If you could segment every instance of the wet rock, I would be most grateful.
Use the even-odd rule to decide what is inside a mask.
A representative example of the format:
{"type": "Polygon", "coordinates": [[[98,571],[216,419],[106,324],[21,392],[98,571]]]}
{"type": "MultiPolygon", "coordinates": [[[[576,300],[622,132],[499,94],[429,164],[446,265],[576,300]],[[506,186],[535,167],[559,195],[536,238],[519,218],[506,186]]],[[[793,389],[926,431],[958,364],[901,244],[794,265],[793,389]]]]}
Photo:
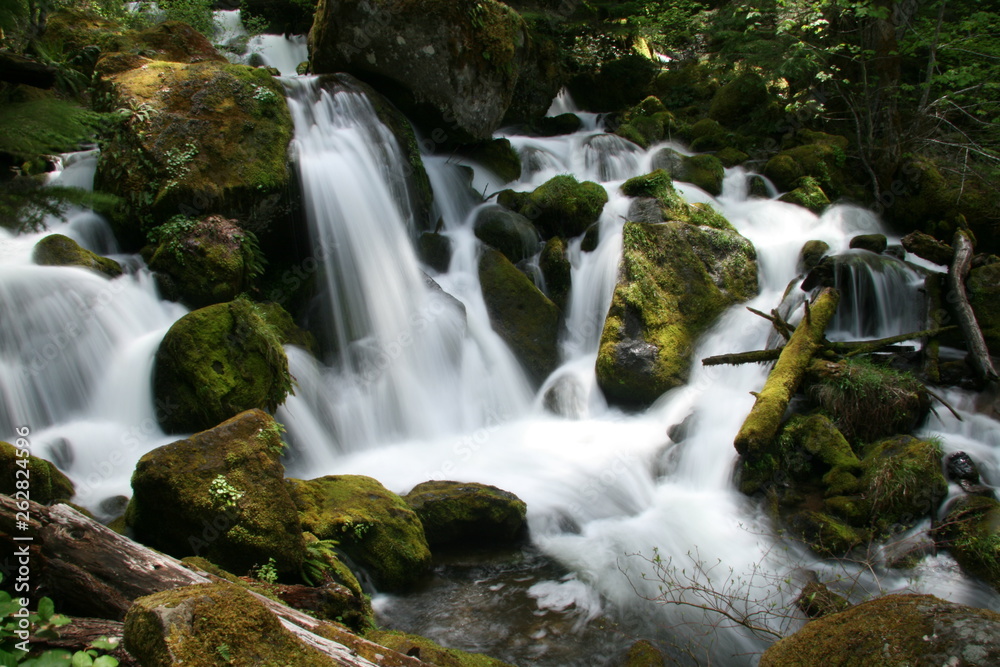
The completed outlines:
{"type": "Polygon", "coordinates": [[[517,180],[522,175],[522,166],[518,152],[512,147],[509,140],[505,138],[492,139],[461,147],[459,152],[482,165],[491,172],[497,176],[505,183],[517,180]]]}
{"type": "Polygon", "coordinates": [[[806,241],[799,254],[798,269],[801,272],[806,273],[810,272],[817,267],[825,255],[829,252],[830,248],[829,244],[823,241],[817,240],[806,241]]]}
{"type": "Polygon", "coordinates": [[[429,568],[431,555],[420,519],[401,498],[370,477],[354,475],[325,476],[307,481],[289,479],[289,488],[298,510],[303,528],[322,540],[335,540],[354,563],[368,571],[381,591],[395,591],[405,589],[420,580],[429,568]]]}
{"type": "Polygon", "coordinates": [[[769,98],[765,81],[758,73],[748,72],[738,76],[718,89],[712,98],[709,109],[709,117],[725,125],[734,127],[743,124],[753,114],[768,104],[769,98]]]}
{"type": "Polygon", "coordinates": [[[539,267],[545,280],[547,295],[564,313],[567,309],[571,291],[571,276],[572,268],[567,255],[567,245],[564,239],[557,237],[553,237],[545,244],[539,259],[539,267]]]}
{"type": "Polygon", "coordinates": [[[220,663],[266,665],[292,664],[304,667],[324,667],[336,665],[336,661],[302,642],[283,627],[279,619],[249,593],[228,581],[173,589],[137,599],[125,617],[123,644],[131,655],[148,667],[168,667],[179,664],[203,667],[220,663]]]}
{"type": "Polygon", "coordinates": [[[541,383],[558,364],[559,309],[522,273],[498,251],[486,249],[480,257],[479,274],[487,309],[492,327],[508,344],[529,376],[537,383],[541,383]]]}
{"type": "Polygon", "coordinates": [[[522,193],[506,190],[497,195],[499,204],[524,216],[534,223],[544,240],[558,235],[567,238],[575,237],[585,232],[589,225],[597,222],[608,199],[607,192],[599,185],[590,181],[578,182],[573,175],[560,175],[551,179],[530,193],[522,193]]]}
{"type": "Polygon", "coordinates": [[[830,200],[814,178],[807,176],[797,180],[793,189],[779,197],[779,201],[797,205],[807,209],[818,215],[830,204],[830,200]]]}
{"type": "Polygon", "coordinates": [[[980,474],[977,466],[970,456],[966,453],[961,451],[950,454],[946,459],[946,472],[949,480],[957,482],[968,482],[974,484],[980,484],[980,474]]]}
{"type": "Polygon", "coordinates": [[[367,639],[402,654],[419,659],[422,664],[429,664],[441,667],[514,667],[514,666],[483,654],[475,653],[444,647],[424,637],[393,630],[374,630],[365,634],[367,639]]]}
{"type": "Polygon", "coordinates": [[[757,293],[755,254],[752,245],[736,233],[678,222],[649,225],[629,222],[623,230],[623,255],[619,279],[604,326],[597,364],[598,383],[609,401],[626,405],[646,405],[667,390],[687,380],[691,351],[696,340],[725,308],[757,293]]]}
{"type": "Polygon", "coordinates": [[[47,504],[59,501],[67,501],[75,495],[75,487],[71,480],[49,461],[32,455],[21,456],[17,453],[26,451],[6,442],[0,441],[0,493],[13,497],[18,489],[16,483],[19,478],[16,471],[27,471],[30,476],[30,499],[38,503],[47,504]],[[23,468],[18,462],[27,460],[27,469],[23,468]]]}
{"type": "Polygon", "coordinates": [[[249,287],[252,279],[261,268],[260,259],[254,252],[255,239],[242,230],[236,221],[217,216],[208,216],[197,221],[182,217],[153,231],[159,242],[149,254],[148,263],[151,269],[156,272],[161,293],[168,299],[179,300],[194,309],[233,300],[249,287]]]}
{"type": "Polygon", "coordinates": [[[849,247],[853,249],[861,249],[880,254],[886,251],[888,246],[887,239],[884,234],[867,234],[855,236],[850,240],[849,247]]]}
{"type": "Polygon", "coordinates": [[[46,266],[58,266],[79,267],[89,269],[109,278],[114,278],[122,275],[123,271],[119,263],[113,260],[99,255],[83,248],[72,239],[60,234],[52,234],[45,237],[36,244],[33,252],[32,259],[36,264],[46,266]]]}
{"type": "Polygon", "coordinates": [[[638,640],[629,648],[621,667],[663,667],[666,663],[662,652],[647,640],[638,640]]]}
{"type": "Polygon", "coordinates": [[[132,478],[133,495],[126,513],[126,522],[138,540],[175,557],[202,556],[232,572],[245,573],[272,560],[278,573],[297,578],[303,562],[304,544],[296,510],[284,482],[284,468],[280,461],[284,445],[281,439],[281,428],[267,413],[250,409],[215,427],[153,450],[140,458],[132,478]]]}
{"type": "Polygon", "coordinates": [[[428,542],[431,546],[450,545],[458,546],[507,543],[522,538],[527,530],[525,503],[513,494],[495,487],[482,484],[435,480],[418,484],[403,499],[420,517],[428,542]]]}
{"type": "Polygon", "coordinates": [[[967,495],[958,499],[950,509],[941,523],[935,529],[934,533],[939,545],[946,547],[966,573],[983,579],[1000,592],[1000,501],[994,498],[975,495],[967,495]]]}
{"type": "Polygon", "coordinates": [[[497,206],[488,206],[479,210],[473,228],[478,239],[503,253],[513,263],[518,263],[537,254],[540,244],[538,232],[530,220],[516,212],[497,206]]]}
{"type": "Polygon", "coordinates": [[[569,80],[568,87],[575,101],[583,109],[588,111],[605,112],[621,111],[645,98],[650,93],[650,85],[659,68],[651,61],[639,55],[629,55],[619,59],[603,63],[598,71],[582,73],[569,80]]]}
{"type": "Polygon", "coordinates": [[[314,73],[347,72],[378,87],[392,102],[425,129],[442,131],[454,144],[490,138],[511,103],[519,74],[526,57],[527,26],[518,14],[508,6],[494,0],[463,0],[445,3],[416,3],[405,0],[388,0],[375,5],[357,0],[320,4],[310,35],[311,68],[314,73]]]}
{"type": "Polygon", "coordinates": [[[889,665],[973,665],[985,667],[1000,662],[1000,613],[956,604],[925,595],[888,595],[855,606],[845,611],[814,620],[792,635],[777,642],[764,653],[760,662],[761,667],[812,667],[816,665],[845,665],[861,661],[889,665]]]}
{"type": "Polygon", "coordinates": [[[752,174],[748,176],[748,195],[750,198],[769,199],[771,195],[764,178],[757,174],[752,174]]]}
{"type": "Polygon", "coordinates": [[[833,592],[825,585],[817,581],[810,581],[801,591],[795,602],[797,607],[808,617],[812,619],[819,618],[843,611],[850,607],[849,601],[842,596],[833,592]]]}
{"type": "Polygon", "coordinates": [[[207,429],[245,410],[257,408],[272,412],[283,403],[292,386],[285,353],[277,333],[254,304],[244,298],[232,302],[213,305],[187,314],[172,325],[158,348],[154,362],[153,389],[155,398],[163,408],[157,413],[160,424],[168,433],[184,433],[207,429]]]}
{"type": "Polygon", "coordinates": [[[452,254],[452,247],[451,240],[443,234],[430,232],[423,232],[417,239],[417,250],[420,260],[439,273],[445,273],[450,265],[452,254]]]}

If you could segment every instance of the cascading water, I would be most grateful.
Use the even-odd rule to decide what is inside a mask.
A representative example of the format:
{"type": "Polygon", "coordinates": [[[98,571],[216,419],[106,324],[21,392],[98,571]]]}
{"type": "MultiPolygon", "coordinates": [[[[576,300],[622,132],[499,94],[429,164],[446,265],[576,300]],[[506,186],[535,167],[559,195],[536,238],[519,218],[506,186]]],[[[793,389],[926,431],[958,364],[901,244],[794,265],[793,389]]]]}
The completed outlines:
{"type": "MultiPolygon", "coordinates": [[[[52,460],[77,483],[76,501],[105,517],[121,509],[112,507],[102,511],[102,502],[121,495],[130,495],[129,481],[136,462],[144,452],[174,439],[163,435],[157,423],[150,381],[154,353],[165,331],[186,310],[176,304],[160,301],[150,274],[144,269],[110,280],[80,268],[35,266],[30,260],[33,246],[51,231],[69,236],[88,249],[113,256],[125,266],[136,264],[134,258],[115,254],[118,248],[106,222],[89,210],[71,209],[63,222],[49,220],[49,232],[0,237],[0,365],[0,439],[13,441],[16,428],[29,428],[33,454],[52,460]]],[[[96,166],[95,150],[66,156],[64,168],[50,179],[64,185],[91,189],[96,166]]]]}
{"type": "MultiPolygon", "coordinates": [[[[618,192],[621,181],[649,170],[653,154],[596,129],[597,118],[588,115],[579,133],[555,138],[508,137],[525,160],[524,178],[508,187],[527,191],[560,172],[601,182],[609,193],[596,249],[585,253],[578,238],[569,242],[573,289],[561,341],[562,363],[535,395],[511,353],[490,327],[478,277],[479,244],[472,229],[482,193],[502,186],[480,168],[471,189],[462,166],[441,157],[425,157],[444,234],[452,241],[453,256],[447,272],[423,270],[412,249],[416,228],[403,155],[368,101],[345,80],[285,79],[296,128],[296,155],[313,245],[310,258],[319,289],[309,323],[326,335],[322,360],[288,348],[298,392],[277,412],[293,444],[290,475],[368,474],[400,494],[431,478],[490,483],[518,494],[528,504],[532,546],[503,558],[442,563],[427,591],[405,596],[377,596],[376,605],[387,622],[461,648],[483,651],[518,664],[589,665],[608,663],[638,636],[684,645],[719,664],[745,664],[765,644],[738,629],[722,629],[719,615],[644,600],[657,596],[657,563],[691,574],[689,589],[708,583],[696,573],[702,566],[744,611],[766,611],[765,597],[783,607],[796,587],[779,590],[773,585],[805,568],[836,574],[836,567],[777,539],[756,505],[733,489],[734,436],[766,376],[766,368],[694,366],[690,383],[665,395],[643,413],[627,414],[605,405],[594,379],[594,360],[616,277],[629,201],[618,192]]],[[[41,235],[0,236],[0,438],[12,439],[15,426],[30,426],[36,454],[51,458],[79,484],[81,503],[100,510],[101,500],[128,492],[128,478],[140,454],[175,438],[162,435],[156,423],[149,379],[156,345],[184,308],[158,300],[148,273],[140,269],[111,282],[78,269],[32,266],[29,252],[41,235]]],[[[806,240],[825,240],[834,254],[845,253],[852,235],[880,230],[876,217],[855,207],[837,206],[818,217],[801,208],[766,199],[747,199],[746,172],[732,168],[717,200],[690,185],[677,188],[689,199],[716,205],[757,248],[762,293],[748,305],[767,311],[779,305],[788,284],[799,281],[797,255],[806,240]]],[[[970,396],[954,391],[949,397],[967,419],[933,418],[924,431],[941,435],[947,452],[962,448],[976,456],[986,479],[1000,480],[1000,447],[995,420],[976,409],[970,396]]],[[[907,587],[1000,610],[997,596],[958,574],[949,556],[935,556],[911,574],[886,571],[880,584],[887,589],[907,587]]],[[[738,306],[727,312],[698,345],[694,358],[765,347],[771,325],[738,306]]],[[[895,264],[888,272],[870,271],[856,301],[869,315],[888,303],[915,302],[914,276],[895,264]]],[[[69,224],[52,226],[100,253],[116,252],[104,222],[80,211],[69,224]]],[[[909,316],[888,311],[860,329],[852,317],[837,325],[844,336],[879,336],[910,327],[909,316]]],[[[92,179],[92,156],[81,156],[59,176],[66,182],[92,179]]],[[[764,614],[761,621],[775,632],[786,629],[787,619],[764,614]]],[[[574,111],[563,96],[552,112],[574,111]]],[[[847,575],[874,587],[859,570],[847,575]]]]}
{"type": "MultiPolygon", "coordinates": [[[[630,622],[629,632],[663,637],[663,627],[692,623],[715,630],[720,617],[683,607],[649,605],[641,598],[658,595],[654,556],[688,573],[709,566],[745,611],[763,611],[768,603],[788,604],[797,590],[774,585],[802,568],[824,570],[820,560],[775,539],[757,507],[733,488],[734,437],[767,373],[756,366],[694,368],[690,384],[666,395],[644,413],[627,415],[607,407],[595,386],[593,369],[601,330],[614,285],[628,200],[617,191],[622,179],[648,171],[651,154],[592,128],[555,138],[508,137],[526,161],[523,181],[505,186],[527,191],[560,172],[604,183],[611,199],[601,218],[600,245],[584,253],[577,238],[570,243],[573,291],[562,342],[563,365],[549,377],[529,409],[522,379],[510,356],[494,352],[476,276],[478,244],[471,229],[478,203],[473,191],[495,191],[503,186],[480,168],[471,189],[460,167],[442,158],[426,157],[443,227],[455,251],[448,271],[433,278],[466,307],[468,333],[424,373],[406,371],[411,363],[402,353],[378,379],[397,388],[383,393],[369,386],[351,396],[352,357],[343,353],[384,334],[377,324],[341,336],[341,359],[311,374],[325,384],[328,394],[304,408],[296,397],[284,410],[314,415],[348,400],[338,419],[377,419],[381,428],[354,434],[352,446],[333,445],[349,455],[325,459],[328,465],[308,472],[369,474],[400,493],[430,478],[480,481],[513,491],[528,503],[533,547],[568,569],[562,577],[530,555],[521,568],[494,564],[445,565],[479,581],[462,586],[447,577],[422,595],[378,598],[378,609],[392,623],[463,648],[485,651],[511,661],[545,665],[596,664],[618,652],[625,640],[597,632],[586,622],[598,616],[630,622]],[[518,396],[502,408],[477,409],[485,383],[516,382],[518,396]],[[420,420],[399,419],[401,395],[432,394],[436,400],[420,403],[420,420]],[[484,603],[515,616],[504,625],[494,615],[477,622],[484,603]],[[471,357],[493,359],[476,373],[457,372],[471,357]],[[514,610],[532,602],[535,621],[522,620],[514,610]],[[479,419],[455,419],[458,413],[474,412],[479,419]],[[435,416],[436,427],[426,423],[425,409],[435,416]]],[[[426,296],[406,234],[405,213],[356,209],[329,214],[364,191],[363,202],[404,202],[390,195],[393,164],[375,167],[392,141],[373,126],[374,114],[353,92],[316,93],[312,83],[290,82],[304,188],[317,244],[336,228],[349,239],[354,225],[364,226],[366,244],[385,233],[372,227],[391,219],[393,261],[344,257],[336,262],[351,269],[329,285],[328,297],[340,320],[355,326],[376,317],[354,312],[375,297],[399,317],[385,325],[390,339],[426,296]],[[340,303],[365,292],[368,279],[379,289],[352,306],[340,303]],[[364,261],[378,267],[377,275],[365,277],[364,261]],[[326,137],[326,132],[350,134],[354,139],[326,137]]],[[[691,185],[678,188],[689,200],[713,202],[755,246],[759,257],[761,293],[750,305],[766,311],[778,305],[789,283],[798,280],[797,254],[806,240],[826,240],[833,253],[846,252],[852,235],[881,230],[877,219],[858,208],[838,205],[819,217],[799,207],[775,201],[746,199],[746,172],[730,169],[723,195],[716,200],[691,185]]],[[[736,306],[703,338],[695,357],[766,347],[770,324],[736,306]]],[[[861,302],[913,301],[916,274],[899,266],[871,273],[861,302]]],[[[698,640],[717,661],[761,651],[763,642],[736,628],[698,640]]],[[[862,333],[883,336],[911,326],[911,316],[889,311],[862,333]]],[[[308,442],[310,451],[341,439],[337,418],[308,442]]],[[[774,631],[787,630],[789,619],[764,614],[762,623],[774,631]]],[[[685,630],[665,633],[684,642],[685,630]]],[[[857,333],[845,318],[843,335],[857,333]]],[[[707,583],[695,575],[690,588],[707,583]]]]}

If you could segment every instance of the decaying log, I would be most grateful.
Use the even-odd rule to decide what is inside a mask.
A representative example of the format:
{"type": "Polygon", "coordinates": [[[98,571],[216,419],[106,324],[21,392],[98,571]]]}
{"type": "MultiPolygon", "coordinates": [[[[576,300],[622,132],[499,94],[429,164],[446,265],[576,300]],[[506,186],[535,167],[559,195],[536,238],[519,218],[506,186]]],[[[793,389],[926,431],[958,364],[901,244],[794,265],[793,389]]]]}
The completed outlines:
{"type": "Polygon", "coordinates": [[[0,51],[0,81],[16,84],[23,84],[42,89],[50,89],[55,85],[56,81],[57,70],[53,67],[20,55],[5,51],[0,51]]]}
{"type": "Polygon", "coordinates": [[[774,328],[786,341],[790,338],[793,328],[790,324],[780,317],[776,309],[772,311],[770,315],[751,307],[747,307],[748,311],[760,317],[769,321],[773,324],[774,328]]]}
{"type": "Polygon", "coordinates": [[[737,365],[749,363],[763,363],[777,360],[784,348],[781,347],[772,349],[717,355],[702,359],[702,364],[707,366],[718,365],[737,365]]]}
{"type": "Polygon", "coordinates": [[[940,327],[869,341],[845,342],[834,342],[826,345],[833,351],[846,357],[850,357],[868,354],[899,343],[920,338],[933,337],[957,328],[953,325],[940,327]]]}
{"type": "MultiPolygon", "coordinates": [[[[178,587],[220,581],[216,577],[193,571],[175,559],[143,546],[113,531],[66,505],[45,506],[29,501],[27,528],[17,524],[17,501],[0,493],[0,544],[6,544],[6,553],[14,553],[15,545],[31,545],[33,584],[58,600],[57,604],[71,603],[73,607],[100,610],[92,615],[122,621],[133,599],[178,587]],[[14,536],[31,538],[31,542],[13,540],[14,536]]],[[[375,667],[375,663],[359,656],[353,649],[316,634],[312,630],[333,627],[303,613],[250,591],[256,598],[281,619],[283,625],[303,641],[329,656],[338,664],[348,667],[375,667]]],[[[386,664],[422,667],[425,663],[355,637],[345,631],[344,635],[373,648],[374,652],[392,658],[386,664]]]]}
{"type": "Polygon", "coordinates": [[[839,292],[832,288],[824,288],[817,296],[811,307],[806,303],[806,314],[783,349],[762,390],[758,393],[755,403],[735,439],[734,444],[740,455],[753,457],[776,436],[788,404],[798,387],[815,353],[822,348],[825,330],[836,310],[839,300],[839,292]]]}
{"type": "Polygon", "coordinates": [[[988,382],[998,380],[998,375],[992,364],[987,346],[968,299],[964,283],[972,262],[973,244],[966,231],[960,229],[955,234],[953,244],[955,255],[948,274],[949,287],[953,295],[955,309],[960,326],[968,347],[971,364],[976,375],[981,381],[988,382]]]}

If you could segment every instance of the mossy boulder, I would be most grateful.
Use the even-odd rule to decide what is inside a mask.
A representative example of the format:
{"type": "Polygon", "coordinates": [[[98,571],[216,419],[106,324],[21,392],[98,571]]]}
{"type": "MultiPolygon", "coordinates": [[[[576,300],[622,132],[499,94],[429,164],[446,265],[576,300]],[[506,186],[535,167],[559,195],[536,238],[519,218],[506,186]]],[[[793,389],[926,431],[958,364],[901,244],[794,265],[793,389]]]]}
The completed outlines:
{"type": "Polygon", "coordinates": [[[111,222],[123,243],[139,246],[145,232],[178,214],[213,213],[240,220],[245,227],[261,234],[294,209],[288,151],[294,129],[281,86],[266,70],[214,61],[173,62],[144,59],[128,63],[128,69],[102,69],[102,65],[117,62],[110,55],[97,64],[112,107],[129,109],[129,115],[103,146],[95,182],[98,188],[121,197],[125,204],[111,222]]]}
{"type": "Polygon", "coordinates": [[[857,181],[857,174],[848,168],[845,149],[847,140],[833,135],[822,135],[820,143],[809,143],[784,150],[770,158],[764,166],[763,174],[769,178],[780,191],[790,191],[799,186],[799,179],[806,176],[812,177],[821,189],[834,198],[845,197],[860,200],[865,196],[864,187],[857,181]]]}
{"type": "Polygon", "coordinates": [[[810,622],[793,635],[780,640],[767,649],[760,660],[760,667],[812,667],[816,665],[837,665],[861,667],[865,665],[910,665],[927,667],[947,664],[988,666],[1000,662],[1000,613],[953,603],[925,595],[886,595],[810,622]]]}
{"type": "Polygon", "coordinates": [[[393,650],[401,654],[411,656],[418,656],[421,662],[439,667],[514,667],[508,663],[479,653],[471,653],[457,649],[446,648],[424,637],[393,630],[375,630],[365,634],[366,639],[393,650]]]}
{"type": "Polygon", "coordinates": [[[966,495],[956,501],[935,531],[938,543],[946,547],[965,571],[986,581],[1000,592],[1000,503],[995,498],[976,495],[966,495]]]}
{"type": "Polygon", "coordinates": [[[817,267],[830,250],[830,245],[824,241],[818,240],[810,240],[805,243],[800,252],[797,266],[800,273],[807,273],[817,267]]]}
{"type": "Polygon", "coordinates": [[[422,483],[413,488],[403,499],[420,517],[428,542],[432,546],[449,545],[464,546],[482,544],[499,544],[511,542],[523,536],[527,530],[526,517],[526,504],[514,494],[489,485],[436,480],[422,483]]]}
{"type": "Polygon", "coordinates": [[[124,626],[123,644],[130,654],[147,667],[169,667],[180,664],[203,667],[225,664],[244,664],[265,667],[282,667],[292,664],[304,667],[333,667],[340,663],[303,642],[283,627],[279,618],[248,592],[228,581],[172,589],[137,599],[127,613],[124,626]]]}
{"type": "Polygon", "coordinates": [[[525,216],[499,206],[487,206],[478,211],[473,227],[475,235],[478,239],[503,253],[507,258],[516,263],[536,255],[540,246],[539,235],[534,225],[525,216]]]}
{"type": "Polygon", "coordinates": [[[705,63],[693,59],[671,63],[670,69],[657,74],[652,85],[653,92],[661,99],[668,108],[678,109],[709,102],[718,90],[720,85],[713,69],[705,63]]]}
{"type": "Polygon", "coordinates": [[[281,340],[253,303],[244,298],[230,302],[209,306],[185,315],[171,326],[160,345],[155,356],[153,379],[154,396],[165,409],[159,410],[159,421],[164,430],[171,433],[191,432],[209,428],[245,410],[258,408],[273,412],[285,399],[293,386],[281,340]]]}
{"type": "Polygon", "coordinates": [[[723,166],[727,168],[737,166],[749,160],[750,156],[745,152],[730,146],[721,149],[714,155],[719,159],[723,166]]]}
{"type": "Polygon", "coordinates": [[[548,137],[572,134],[580,130],[582,126],[582,122],[579,116],[573,113],[564,113],[556,116],[548,117],[543,117],[537,120],[529,126],[528,131],[531,135],[548,137]]]}
{"type": "Polygon", "coordinates": [[[966,283],[969,301],[991,354],[1000,355],[1000,261],[973,269],[968,276],[966,283]]]}
{"type": "Polygon", "coordinates": [[[720,160],[716,156],[706,154],[690,156],[684,156],[670,148],[664,148],[657,152],[653,160],[652,165],[656,170],[663,169],[672,179],[693,184],[701,188],[710,194],[717,196],[721,193],[725,170],[720,160]]]}
{"type": "Polygon", "coordinates": [[[47,266],[65,266],[86,268],[107,277],[114,278],[122,275],[123,271],[119,263],[109,258],[103,257],[83,248],[75,240],[60,234],[51,234],[40,240],[34,248],[32,259],[37,264],[47,266]]]}
{"type": "Polygon", "coordinates": [[[452,258],[452,243],[450,238],[443,234],[432,232],[422,232],[418,238],[416,248],[418,256],[423,263],[439,273],[447,272],[452,258]]]}
{"type": "Polygon", "coordinates": [[[509,346],[527,374],[537,383],[541,383],[558,365],[558,342],[560,315],[559,308],[547,297],[499,251],[487,248],[481,254],[479,262],[479,277],[486,306],[492,327],[509,346]]]}
{"type": "Polygon", "coordinates": [[[560,237],[552,237],[544,246],[539,259],[539,267],[544,278],[547,296],[565,313],[568,308],[572,285],[572,268],[567,253],[567,243],[560,237]]]}
{"type": "Polygon", "coordinates": [[[727,126],[734,127],[744,124],[751,117],[759,113],[762,108],[766,107],[769,101],[769,96],[764,78],[755,72],[746,72],[738,76],[718,89],[712,98],[709,108],[709,117],[727,126]]]}
{"type": "Polygon", "coordinates": [[[19,449],[7,442],[0,441],[0,492],[13,497],[17,489],[16,482],[20,479],[28,479],[30,483],[30,499],[43,505],[59,501],[67,501],[75,495],[75,487],[71,480],[67,477],[52,463],[44,459],[30,455],[26,457],[18,455],[19,449]],[[19,464],[26,460],[26,468],[19,464]],[[19,477],[18,471],[23,471],[19,477]]]}
{"type": "Polygon", "coordinates": [[[420,2],[409,0],[384,0],[376,5],[359,0],[328,2],[319,5],[310,34],[311,71],[315,73],[347,72],[373,84],[398,107],[425,129],[442,131],[453,144],[489,138],[500,123],[512,101],[517,80],[526,56],[527,26],[515,10],[496,0],[471,0],[420,2]]]}
{"type": "Polygon", "coordinates": [[[623,234],[623,251],[618,281],[603,330],[596,369],[598,382],[610,402],[628,405],[647,405],[668,389],[678,386],[687,380],[693,347],[697,339],[729,305],[751,298],[757,291],[756,254],[751,244],[739,234],[674,221],[660,224],[625,223],[623,234]]]}
{"type": "Polygon", "coordinates": [[[232,300],[249,288],[254,271],[254,264],[260,260],[254,253],[254,244],[236,221],[213,215],[196,221],[183,217],[157,228],[153,233],[160,241],[147,251],[149,268],[157,273],[157,282],[162,294],[169,299],[178,300],[195,309],[232,300]]]}
{"type": "Polygon", "coordinates": [[[278,573],[297,578],[303,562],[304,544],[296,508],[284,483],[284,469],[280,461],[282,451],[281,428],[270,416],[259,410],[251,410],[238,415],[216,427],[153,450],[140,458],[132,477],[133,496],[126,513],[126,521],[139,541],[179,558],[193,555],[202,556],[230,571],[242,574],[273,559],[278,573]]]}
{"type": "Polygon", "coordinates": [[[864,234],[852,237],[849,243],[850,249],[861,249],[878,254],[885,252],[888,246],[887,237],[883,234],[864,234]]]}
{"type": "Polygon", "coordinates": [[[857,493],[860,489],[858,477],[861,472],[861,463],[844,436],[826,415],[794,416],[785,423],[770,449],[754,460],[743,459],[741,471],[740,488],[745,493],[751,494],[765,488],[777,494],[778,502],[784,505],[800,505],[809,496],[814,494],[819,497],[857,493]]]}
{"type": "Polygon", "coordinates": [[[791,515],[785,521],[787,527],[815,552],[824,556],[840,558],[855,548],[868,543],[871,538],[870,532],[852,525],[843,519],[825,512],[807,509],[791,515]]]}
{"type": "Polygon", "coordinates": [[[288,485],[298,511],[303,528],[322,540],[335,540],[354,563],[368,571],[381,591],[403,590],[419,581],[429,567],[431,555],[420,519],[401,498],[370,477],[354,475],[325,476],[307,481],[289,479],[288,485]]]}
{"type": "Polygon", "coordinates": [[[947,482],[942,472],[940,447],[935,443],[921,440],[911,436],[902,435],[885,439],[865,447],[861,476],[862,494],[867,503],[871,527],[881,533],[894,532],[898,529],[908,527],[935,512],[947,493],[947,482]]]}
{"type": "Polygon", "coordinates": [[[589,181],[579,182],[571,175],[558,175],[529,193],[521,193],[508,190],[502,191],[498,197],[498,203],[521,214],[533,222],[545,240],[558,235],[569,239],[584,233],[589,226],[598,220],[608,199],[606,190],[598,184],[589,181]]]}
{"type": "Polygon", "coordinates": [[[647,640],[638,640],[629,648],[621,667],[663,667],[666,663],[663,653],[650,642],[647,640]]]}
{"type": "Polygon", "coordinates": [[[840,362],[824,362],[814,365],[808,377],[807,394],[830,415],[837,426],[850,441],[870,442],[899,433],[908,433],[922,423],[930,409],[930,398],[924,385],[911,375],[864,360],[851,359],[840,362]]]}
{"type": "Polygon", "coordinates": [[[162,61],[191,63],[209,61],[226,63],[227,59],[219,53],[206,36],[187,23],[172,20],[163,22],[137,33],[133,37],[143,56],[162,61]]]}
{"type": "Polygon", "coordinates": [[[241,17],[257,17],[265,22],[265,32],[269,34],[307,34],[312,24],[314,11],[318,2],[313,1],[305,2],[298,2],[294,0],[240,0],[241,17]]]}
{"type": "Polygon", "coordinates": [[[793,189],[781,195],[779,201],[800,206],[818,215],[831,204],[830,200],[815,178],[808,175],[797,180],[793,189]]]}

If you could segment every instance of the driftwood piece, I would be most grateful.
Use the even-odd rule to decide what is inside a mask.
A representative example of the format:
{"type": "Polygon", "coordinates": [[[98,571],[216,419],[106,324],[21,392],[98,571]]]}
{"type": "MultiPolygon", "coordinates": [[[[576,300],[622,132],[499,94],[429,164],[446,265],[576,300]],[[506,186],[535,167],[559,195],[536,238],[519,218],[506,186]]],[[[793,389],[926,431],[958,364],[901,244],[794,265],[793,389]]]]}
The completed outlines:
{"type": "MultiPolygon", "coordinates": [[[[56,599],[58,604],[72,603],[73,607],[101,610],[93,615],[122,621],[133,599],[182,586],[209,583],[219,578],[192,571],[175,559],[143,546],[113,531],[66,505],[45,506],[28,501],[29,521],[19,526],[17,501],[0,493],[0,542],[9,554],[22,545],[29,545],[34,577],[32,583],[56,599]],[[15,541],[13,537],[31,537],[31,541],[15,541]]],[[[311,631],[334,627],[250,590],[253,596],[279,617],[286,628],[302,640],[346,667],[372,667],[376,664],[358,655],[354,650],[311,631]]],[[[357,639],[387,659],[385,664],[419,667],[425,663],[380,646],[357,639]]],[[[345,631],[343,637],[354,637],[345,631]]]]}
{"type": "Polygon", "coordinates": [[[955,255],[948,274],[948,280],[958,321],[968,347],[971,364],[978,379],[985,382],[996,381],[998,376],[990,358],[989,352],[967,296],[964,283],[972,262],[973,244],[966,231],[958,230],[954,237],[953,244],[955,255]]]}
{"type": "Polygon", "coordinates": [[[934,337],[956,328],[953,324],[952,326],[937,327],[929,329],[870,341],[838,342],[829,343],[828,347],[835,353],[842,354],[846,357],[850,357],[868,354],[899,343],[920,338],[934,337]]]}
{"type": "Polygon", "coordinates": [[[752,408],[735,439],[734,444],[740,454],[752,458],[773,439],[777,433],[786,408],[801,382],[815,353],[822,348],[825,330],[833,316],[839,302],[839,292],[832,288],[824,288],[817,296],[811,307],[806,303],[806,314],[793,333],[769,375],[752,408]]]}

